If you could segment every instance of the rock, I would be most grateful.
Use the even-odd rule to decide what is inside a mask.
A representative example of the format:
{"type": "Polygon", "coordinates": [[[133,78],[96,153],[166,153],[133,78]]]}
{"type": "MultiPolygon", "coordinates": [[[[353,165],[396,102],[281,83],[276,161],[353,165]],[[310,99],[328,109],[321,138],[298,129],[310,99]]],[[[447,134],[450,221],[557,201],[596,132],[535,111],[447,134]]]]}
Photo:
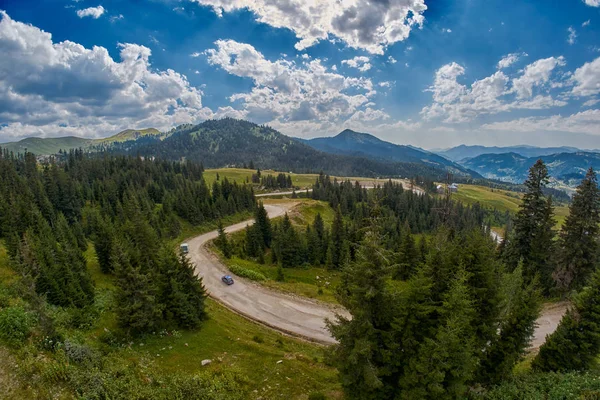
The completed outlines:
{"type": "Polygon", "coordinates": [[[281,364],[283,361],[284,360],[279,360],[275,363],[277,364],[281,364]]]}
{"type": "Polygon", "coordinates": [[[202,360],[201,363],[202,366],[205,366],[211,363],[213,361],[209,359],[204,359],[206,360],[202,360]]]}

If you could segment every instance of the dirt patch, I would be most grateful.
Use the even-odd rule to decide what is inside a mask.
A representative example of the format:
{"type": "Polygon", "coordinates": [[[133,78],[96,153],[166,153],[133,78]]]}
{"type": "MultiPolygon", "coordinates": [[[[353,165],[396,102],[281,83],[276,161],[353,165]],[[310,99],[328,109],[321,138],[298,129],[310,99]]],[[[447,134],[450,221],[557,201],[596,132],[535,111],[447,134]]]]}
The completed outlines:
{"type": "Polygon", "coordinates": [[[552,334],[556,329],[566,311],[569,306],[569,302],[563,301],[564,302],[550,303],[544,305],[539,317],[536,321],[536,327],[531,345],[531,350],[536,350],[546,341],[546,336],[552,334]]]}

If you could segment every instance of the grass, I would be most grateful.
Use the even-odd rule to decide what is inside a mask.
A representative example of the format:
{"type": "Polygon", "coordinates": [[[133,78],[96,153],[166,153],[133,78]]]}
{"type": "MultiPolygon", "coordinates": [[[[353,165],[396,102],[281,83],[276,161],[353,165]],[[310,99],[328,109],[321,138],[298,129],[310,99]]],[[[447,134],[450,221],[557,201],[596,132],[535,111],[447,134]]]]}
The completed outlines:
{"type": "MultiPolygon", "coordinates": [[[[256,170],[239,168],[221,168],[217,169],[206,169],[203,175],[208,185],[212,185],[216,178],[217,173],[221,179],[227,177],[228,180],[242,183],[251,182],[252,174],[256,173],[256,170]]],[[[280,173],[284,173],[291,176],[293,185],[302,189],[311,187],[315,182],[318,175],[316,174],[299,174],[269,170],[261,170],[261,176],[273,175],[275,176],[280,173]]]]}
{"type": "Polygon", "coordinates": [[[273,399],[277,398],[294,399],[306,399],[310,393],[319,391],[328,394],[332,399],[341,397],[336,369],[326,366],[323,362],[324,347],[319,346],[288,337],[249,321],[235,314],[213,301],[208,300],[207,304],[210,317],[199,331],[181,333],[179,337],[172,336],[160,337],[156,335],[143,339],[144,346],[139,346],[139,342],[134,344],[140,357],[154,357],[156,367],[168,373],[187,373],[192,374],[203,369],[233,371],[239,371],[248,378],[247,387],[250,398],[273,399]],[[203,359],[209,359],[213,362],[205,367],[200,366],[203,359]]]}
{"type": "MultiPolygon", "coordinates": [[[[472,204],[479,203],[484,206],[491,208],[495,208],[500,211],[507,211],[513,214],[517,212],[521,203],[522,193],[498,189],[493,189],[488,187],[476,185],[460,184],[457,192],[452,194],[452,198],[467,204],[472,204]]],[[[556,229],[560,229],[563,223],[565,218],[569,214],[568,206],[564,205],[555,206],[556,229]]]]}
{"type": "Polygon", "coordinates": [[[0,283],[7,286],[13,283],[17,279],[17,275],[15,271],[10,268],[9,263],[9,259],[6,248],[0,240],[0,283]]]}

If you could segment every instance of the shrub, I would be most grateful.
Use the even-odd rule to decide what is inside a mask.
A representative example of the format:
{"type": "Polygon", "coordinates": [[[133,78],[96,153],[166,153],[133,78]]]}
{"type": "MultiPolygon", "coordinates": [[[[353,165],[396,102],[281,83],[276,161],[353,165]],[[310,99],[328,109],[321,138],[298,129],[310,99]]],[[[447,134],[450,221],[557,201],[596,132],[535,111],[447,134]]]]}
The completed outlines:
{"type": "Polygon", "coordinates": [[[264,339],[260,336],[258,335],[254,335],[252,339],[254,341],[257,343],[264,343],[264,339]]]}
{"type": "Polygon", "coordinates": [[[249,279],[255,281],[263,281],[267,280],[266,276],[259,272],[249,269],[233,264],[234,265],[229,266],[230,271],[234,274],[241,277],[249,279]]]}
{"type": "Polygon", "coordinates": [[[86,361],[93,360],[95,355],[94,351],[86,345],[77,343],[71,340],[64,340],[64,349],[65,353],[69,360],[77,363],[81,363],[86,361]]]}
{"type": "Polygon", "coordinates": [[[11,344],[16,345],[21,343],[28,337],[35,322],[32,314],[26,311],[21,306],[7,307],[0,311],[0,337],[11,344]]]}

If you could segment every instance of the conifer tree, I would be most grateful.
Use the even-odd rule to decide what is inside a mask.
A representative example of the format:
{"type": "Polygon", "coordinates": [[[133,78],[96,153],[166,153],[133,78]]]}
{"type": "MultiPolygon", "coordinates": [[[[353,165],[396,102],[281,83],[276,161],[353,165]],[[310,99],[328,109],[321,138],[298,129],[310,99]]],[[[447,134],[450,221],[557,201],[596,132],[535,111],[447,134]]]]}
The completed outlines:
{"type": "Polygon", "coordinates": [[[529,176],[525,183],[527,189],[514,222],[514,234],[510,244],[511,248],[509,264],[514,270],[520,260],[523,259],[523,271],[526,282],[531,282],[537,274],[543,289],[547,293],[553,284],[552,274],[553,270],[554,226],[552,199],[544,196],[543,190],[549,181],[548,171],[542,160],[538,160],[529,170],[529,176]]]}
{"type": "Polygon", "coordinates": [[[346,235],[345,228],[340,206],[338,206],[336,211],[331,230],[331,235],[327,257],[327,267],[331,269],[340,269],[348,259],[348,250],[346,240],[346,235]]]}
{"type": "Polygon", "coordinates": [[[272,229],[268,214],[262,202],[257,207],[255,214],[255,224],[258,228],[261,235],[262,243],[263,248],[270,248],[273,236],[272,229]]]}
{"type": "Polygon", "coordinates": [[[583,371],[594,367],[600,354],[600,270],[596,270],[591,277],[589,284],[573,300],[573,305],[563,317],[556,331],[549,336],[532,363],[534,369],[540,371],[583,371]]]}
{"type": "Polygon", "coordinates": [[[591,167],[582,181],[572,199],[570,210],[560,233],[557,268],[553,274],[558,287],[561,291],[567,291],[573,289],[579,289],[584,286],[588,278],[596,268],[600,259],[599,233],[600,215],[600,192],[595,171],[591,167]]]}
{"type": "Polygon", "coordinates": [[[401,280],[405,280],[409,278],[412,273],[416,270],[420,261],[418,250],[416,247],[415,241],[408,228],[403,235],[403,239],[399,250],[399,259],[395,278],[401,280]]]}
{"type": "Polygon", "coordinates": [[[224,228],[221,219],[218,222],[218,236],[216,242],[217,246],[221,251],[226,258],[231,258],[232,253],[231,246],[229,242],[224,228]]]}

